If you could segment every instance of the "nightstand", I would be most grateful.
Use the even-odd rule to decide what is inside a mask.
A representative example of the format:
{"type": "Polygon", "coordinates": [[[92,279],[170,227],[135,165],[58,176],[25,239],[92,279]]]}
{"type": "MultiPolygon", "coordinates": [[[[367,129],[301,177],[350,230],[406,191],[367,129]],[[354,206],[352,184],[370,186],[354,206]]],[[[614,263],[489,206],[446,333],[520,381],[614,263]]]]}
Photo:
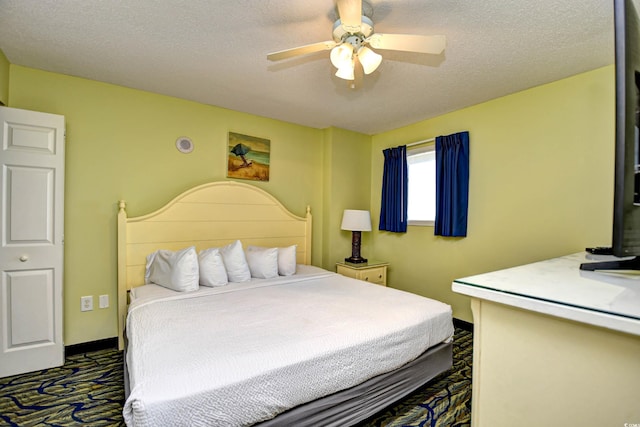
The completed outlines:
{"type": "Polygon", "coordinates": [[[342,262],[337,262],[337,273],[342,275],[360,280],[366,281],[384,286],[386,286],[386,281],[388,262],[376,261],[368,261],[367,263],[357,264],[342,262]]]}

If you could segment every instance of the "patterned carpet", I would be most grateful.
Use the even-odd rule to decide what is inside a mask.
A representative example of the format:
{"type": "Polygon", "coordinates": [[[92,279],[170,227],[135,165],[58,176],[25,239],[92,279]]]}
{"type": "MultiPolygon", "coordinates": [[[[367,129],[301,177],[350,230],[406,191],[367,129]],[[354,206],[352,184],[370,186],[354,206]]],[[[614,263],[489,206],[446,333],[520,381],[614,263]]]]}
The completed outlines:
{"type": "Polygon", "coordinates": [[[114,349],[81,354],[67,357],[64,366],[27,374],[19,375],[0,379],[0,425],[25,427],[36,426],[77,426],[81,425],[94,427],[124,425],[122,418],[122,407],[124,402],[122,353],[114,349]]]}
{"type": "MultiPolygon", "coordinates": [[[[0,425],[25,427],[38,426],[122,426],[123,385],[122,353],[111,349],[67,357],[63,367],[0,379],[0,425]]],[[[437,377],[428,386],[417,391],[394,406],[362,423],[358,427],[407,426],[457,427],[470,425],[472,334],[462,329],[456,329],[454,345],[454,366],[452,370],[437,377]]]]}

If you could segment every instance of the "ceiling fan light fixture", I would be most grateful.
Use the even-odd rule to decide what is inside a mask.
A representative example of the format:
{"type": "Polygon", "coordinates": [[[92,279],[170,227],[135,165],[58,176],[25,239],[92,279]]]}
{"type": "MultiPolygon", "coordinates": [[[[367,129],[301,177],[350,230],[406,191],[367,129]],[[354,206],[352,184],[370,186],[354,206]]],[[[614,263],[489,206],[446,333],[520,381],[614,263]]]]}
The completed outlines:
{"type": "Polygon", "coordinates": [[[352,61],[350,64],[340,67],[335,74],[338,77],[345,80],[354,80],[355,78],[354,65],[352,61]]]}
{"type": "Polygon", "coordinates": [[[342,43],[331,50],[330,58],[333,65],[339,69],[351,65],[352,61],[353,53],[353,46],[348,43],[342,43]]]}
{"type": "Polygon", "coordinates": [[[363,67],[364,73],[368,75],[377,69],[380,64],[382,60],[382,56],[365,46],[362,46],[358,51],[357,55],[359,60],[363,67]]]}
{"type": "Polygon", "coordinates": [[[310,44],[268,54],[267,59],[273,61],[277,61],[317,52],[330,50],[330,60],[337,70],[335,74],[339,78],[349,80],[352,88],[358,86],[364,75],[370,74],[377,70],[382,61],[383,57],[372,49],[377,49],[427,54],[432,55],[441,55],[446,46],[446,39],[445,35],[390,34],[374,32],[372,0],[334,0],[338,17],[333,23],[332,40],[310,44]]]}

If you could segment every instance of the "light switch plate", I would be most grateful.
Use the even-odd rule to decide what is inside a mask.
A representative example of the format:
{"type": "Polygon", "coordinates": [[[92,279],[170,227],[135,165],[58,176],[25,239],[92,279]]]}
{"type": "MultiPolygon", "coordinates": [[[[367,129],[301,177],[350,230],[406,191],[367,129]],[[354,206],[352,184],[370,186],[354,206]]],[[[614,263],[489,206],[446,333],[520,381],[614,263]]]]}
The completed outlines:
{"type": "Polygon", "coordinates": [[[108,308],[109,306],[109,295],[100,295],[99,298],[99,308],[108,308]]]}

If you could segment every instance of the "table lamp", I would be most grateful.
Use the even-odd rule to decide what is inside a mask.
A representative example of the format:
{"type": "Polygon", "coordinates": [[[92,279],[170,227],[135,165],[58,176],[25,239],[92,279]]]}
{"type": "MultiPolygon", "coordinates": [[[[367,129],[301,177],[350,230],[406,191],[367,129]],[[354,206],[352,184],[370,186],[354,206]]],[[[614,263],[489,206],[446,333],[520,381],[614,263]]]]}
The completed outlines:
{"type": "Polygon", "coordinates": [[[370,212],[366,210],[345,210],[343,216],[341,228],[343,230],[347,230],[352,231],[352,254],[350,258],[345,258],[345,261],[351,263],[366,263],[367,259],[361,257],[360,253],[361,241],[361,231],[371,231],[371,223],[370,212]]]}

